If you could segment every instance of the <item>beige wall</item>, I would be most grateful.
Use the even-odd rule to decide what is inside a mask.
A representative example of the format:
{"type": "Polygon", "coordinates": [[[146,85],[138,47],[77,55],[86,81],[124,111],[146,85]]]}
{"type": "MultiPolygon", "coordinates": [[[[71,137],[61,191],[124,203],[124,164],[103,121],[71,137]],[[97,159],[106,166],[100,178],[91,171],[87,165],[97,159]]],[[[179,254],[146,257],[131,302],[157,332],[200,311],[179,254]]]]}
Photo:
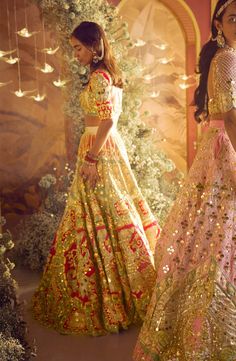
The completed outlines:
{"type": "Polygon", "coordinates": [[[122,0],[119,6],[120,13],[125,21],[129,23],[129,30],[134,41],[141,39],[145,41],[146,45],[139,48],[135,48],[132,52],[146,67],[146,74],[150,74],[155,78],[147,83],[150,91],[160,91],[160,96],[156,98],[147,97],[142,106],[142,110],[148,110],[151,115],[145,119],[156,131],[156,141],[157,147],[161,148],[176,165],[177,169],[184,173],[188,172],[186,160],[187,156],[186,141],[186,91],[181,89],[178,85],[183,82],[178,79],[179,75],[185,73],[186,49],[184,36],[180,26],[177,20],[167,7],[161,1],[151,0],[122,0]],[[159,44],[164,42],[169,45],[165,51],[155,48],[154,44],[159,44]],[[158,59],[163,58],[174,58],[170,63],[165,65],[158,63],[158,59]]]}

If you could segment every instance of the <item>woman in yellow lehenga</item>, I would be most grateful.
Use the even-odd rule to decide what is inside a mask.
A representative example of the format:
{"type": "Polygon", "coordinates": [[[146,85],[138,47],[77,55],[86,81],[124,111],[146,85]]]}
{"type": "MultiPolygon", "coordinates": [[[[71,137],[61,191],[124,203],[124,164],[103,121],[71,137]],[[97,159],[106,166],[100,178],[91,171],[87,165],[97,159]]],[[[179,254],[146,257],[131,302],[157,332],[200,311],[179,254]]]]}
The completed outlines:
{"type": "Polygon", "coordinates": [[[81,65],[90,65],[90,79],[80,98],[81,106],[85,114],[85,131],[81,139],[78,152],[78,158],[74,180],[70,190],[65,211],[51,249],[41,282],[33,297],[32,302],[34,317],[43,324],[65,334],[86,334],[95,336],[116,332],[144,319],[146,311],[154,285],[155,277],[152,254],[160,229],[139,189],[131,169],[124,146],[116,129],[119,116],[122,110],[122,80],[104,32],[98,24],[91,22],[83,22],[73,31],[70,42],[81,65]]]}

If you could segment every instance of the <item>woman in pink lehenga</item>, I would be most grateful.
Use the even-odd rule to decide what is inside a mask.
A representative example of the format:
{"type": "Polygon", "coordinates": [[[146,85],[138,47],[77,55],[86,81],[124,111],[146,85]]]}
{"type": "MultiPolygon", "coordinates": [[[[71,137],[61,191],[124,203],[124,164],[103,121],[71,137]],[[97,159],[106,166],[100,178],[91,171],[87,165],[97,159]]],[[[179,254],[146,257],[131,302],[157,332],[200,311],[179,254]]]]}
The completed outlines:
{"type": "Polygon", "coordinates": [[[160,239],[156,247],[155,260],[157,272],[157,281],[148,311],[134,353],[134,361],[236,361],[236,151],[236,0],[219,0],[216,6],[212,24],[212,39],[204,46],[200,55],[200,84],[195,94],[196,112],[196,119],[200,121],[202,117],[208,118],[208,129],[203,138],[197,155],[188,177],[167,220],[160,239]]]}

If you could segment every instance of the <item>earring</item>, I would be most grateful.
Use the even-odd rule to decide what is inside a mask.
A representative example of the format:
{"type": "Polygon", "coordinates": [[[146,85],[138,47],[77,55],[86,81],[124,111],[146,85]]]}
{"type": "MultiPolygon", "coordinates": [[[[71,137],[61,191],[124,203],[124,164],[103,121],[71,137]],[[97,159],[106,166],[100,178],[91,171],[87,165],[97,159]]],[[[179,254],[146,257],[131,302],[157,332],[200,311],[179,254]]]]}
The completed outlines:
{"type": "Polygon", "coordinates": [[[216,38],[218,47],[220,48],[224,48],[225,46],[225,39],[221,30],[218,30],[218,33],[216,38]]]}
{"type": "Polygon", "coordinates": [[[93,61],[95,64],[102,60],[103,60],[104,56],[104,42],[102,38],[101,38],[100,42],[101,56],[97,56],[99,55],[94,51],[93,52],[93,61]]]}
{"type": "Polygon", "coordinates": [[[99,62],[99,58],[96,52],[93,52],[93,63],[97,64],[99,62]]]}

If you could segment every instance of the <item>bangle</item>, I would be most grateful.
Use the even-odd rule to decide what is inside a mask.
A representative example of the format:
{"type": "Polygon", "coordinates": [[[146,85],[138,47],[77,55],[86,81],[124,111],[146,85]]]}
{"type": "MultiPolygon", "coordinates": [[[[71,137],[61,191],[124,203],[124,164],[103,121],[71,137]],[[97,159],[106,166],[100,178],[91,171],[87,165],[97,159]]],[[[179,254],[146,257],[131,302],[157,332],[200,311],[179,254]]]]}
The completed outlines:
{"type": "Polygon", "coordinates": [[[94,160],[97,161],[100,159],[98,158],[100,157],[96,156],[89,151],[85,154],[89,157],[89,158],[94,160]]]}
{"type": "Polygon", "coordinates": [[[86,165],[91,167],[96,166],[96,163],[94,163],[88,162],[85,158],[84,162],[86,165]]]}
{"type": "Polygon", "coordinates": [[[84,159],[85,161],[92,164],[96,164],[97,162],[98,161],[91,158],[87,155],[86,155],[84,159]]]}
{"type": "Polygon", "coordinates": [[[84,157],[85,161],[86,161],[93,164],[97,164],[97,163],[99,159],[99,157],[95,157],[93,156],[88,152],[87,151],[85,158],[84,157]]]}

